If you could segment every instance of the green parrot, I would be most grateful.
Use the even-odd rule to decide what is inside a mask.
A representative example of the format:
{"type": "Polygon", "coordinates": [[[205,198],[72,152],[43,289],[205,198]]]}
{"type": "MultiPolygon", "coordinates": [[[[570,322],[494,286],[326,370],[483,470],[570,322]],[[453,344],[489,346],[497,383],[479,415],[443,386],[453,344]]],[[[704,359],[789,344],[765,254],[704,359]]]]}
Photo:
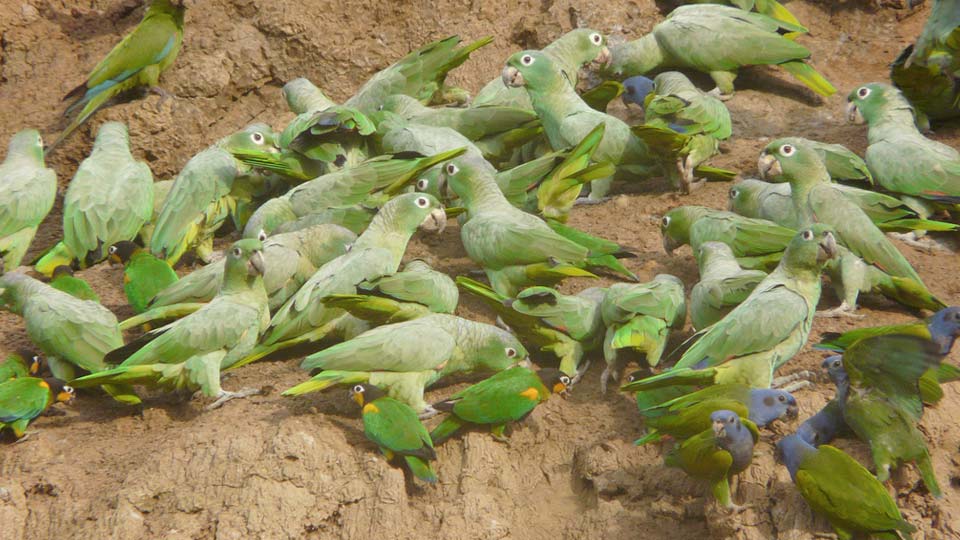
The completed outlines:
{"type": "MultiPolygon", "coordinates": [[[[81,163],[68,188],[64,199],[63,220],[63,245],[82,269],[107,259],[106,248],[118,242],[134,240],[144,223],[151,219],[154,205],[153,175],[148,165],[135,159],[131,153],[127,127],[121,122],[107,122],[100,126],[91,154],[81,163]]],[[[35,264],[35,270],[49,276],[54,268],[43,258],[35,264]]]]}
{"type": "Polygon", "coordinates": [[[262,278],[265,268],[261,243],[253,238],[234,242],[227,254],[223,281],[217,296],[209,303],[191,315],[145,334],[128,344],[114,349],[105,358],[110,363],[122,362],[117,367],[74,380],[72,384],[80,388],[112,383],[150,385],[168,389],[201,390],[205,396],[218,399],[207,408],[216,408],[230,400],[259,393],[257,389],[229,392],[220,387],[220,372],[251,352],[259,336],[267,327],[270,317],[262,278]]]}
{"type": "Polygon", "coordinates": [[[241,149],[257,149],[267,152],[275,151],[273,130],[263,124],[252,124],[244,129],[226,137],[191,158],[178,175],[154,224],[155,228],[150,243],[150,252],[173,266],[188,249],[195,248],[200,259],[207,261],[212,253],[213,234],[231,214],[236,214],[241,201],[235,195],[246,184],[257,183],[261,177],[249,166],[235,159],[231,152],[241,149]]]}
{"type": "Polygon", "coordinates": [[[142,245],[149,249],[150,241],[152,237],[155,224],[166,198],[173,186],[173,180],[162,180],[153,183],[153,207],[150,220],[143,225],[138,234],[138,239],[142,245]]]}
{"type": "Polygon", "coordinates": [[[756,389],[740,384],[722,384],[710,386],[651,407],[645,407],[642,403],[638,402],[647,432],[641,439],[635,441],[635,445],[642,445],[663,440],[667,436],[681,441],[695,436],[711,427],[710,415],[717,410],[729,410],[741,417],[747,418],[759,428],[765,427],[780,418],[796,418],[798,414],[798,405],[796,400],[788,391],[772,389],[756,389]]]}
{"type": "Polygon", "coordinates": [[[426,261],[415,259],[406,264],[401,271],[357,284],[358,294],[334,294],[322,299],[325,307],[343,309],[355,317],[377,325],[388,324],[409,320],[434,313],[454,313],[459,301],[459,292],[456,284],[447,274],[433,269],[426,261]]]}
{"type": "Polygon", "coordinates": [[[643,76],[632,77],[624,81],[625,92],[623,98],[624,104],[635,103],[644,109],[644,124],[633,128],[634,132],[653,147],[655,140],[662,137],[682,147],[683,164],[678,164],[678,172],[684,176],[678,179],[670,170],[671,179],[680,183],[686,192],[697,187],[705,180],[695,181],[694,174],[697,167],[719,152],[719,141],[728,139],[733,132],[729,112],[723,102],[711,95],[700,90],[682,73],[674,71],[659,73],[653,81],[643,76]]]}
{"type": "MultiPolygon", "coordinates": [[[[77,369],[92,373],[101,371],[109,367],[104,359],[106,353],[123,345],[123,340],[116,318],[112,312],[98,303],[79,299],[21,273],[10,273],[0,276],[0,308],[23,317],[28,337],[46,355],[46,363],[55,377],[64,380],[73,379],[77,369]]],[[[117,399],[136,405],[141,401],[126,388],[120,385],[111,385],[104,389],[117,399]]]]}
{"type": "MultiPolygon", "coordinates": [[[[277,309],[293,294],[323,265],[347,252],[349,245],[356,240],[356,235],[341,226],[329,224],[323,224],[297,231],[260,238],[263,245],[262,251],[266,267],[263,279],[271,310],[277,309]]],[[[189,274],[155,293],[149,301],[149,310],[181,304],[210,302],[216,295],[224,278],[225,260],[219,260],[189,274]]]]}
{"type": "Polygon", "coordinates": [[[37,130],[29,129],[18,132],[11,138],[6,156],[0,167],[0,273],[11,271],[19,266],[31,243],[39,225],[53,207],[57,192],[57,180],[55,170],[45,167],[42,140],[37,130]]]}
{"type": "MultiPolygon", "coordinates": [[[[807,31],[795,16],[780,3],[776,0],[683,0],[674,3],[687,4],[728,4],[745,11],[755,11],[777,20],[790,24],[801,27],[800,32],[806,33],[807,31]]],[[[790,37],[791,33],[786,36],[790,37]]]]}
{"type": "Polygon", "coordinates": [[[615,258],[633,255],[621,247],[611,242],[595,238],[557,223],[552,225],[511,205],[497,185],[486,161],[481,158],[464,155],[445,164],[442,181],[459,196],[467,212],[467,218],[460,229],[460,236],[468,256],[475,262],[482,266],[494,290],[506,296],[515,296],[522,288],[532,285],[553,285],[567,277],[594,277],[585,267],[606,267],[633,277],[615,258]]]}
{"type": "Polygon", "coordinates": [[[840,540],[852,540],[857,533],[864,533],[873,538],[888,540],[912,539],[911,535],[916,529],[903,519],[895,502],[883,484],[853,458],[835,447],[824,445],[815,448],[796,435],[790,435],[777,442],[776,450],[777,460],[785,464],[801,495],[815,512],[827,518],[840,540]]]}
{"type": "Polygon", "coordinates": [[[890,192],[909,195],[939,203],[954,205],[960,202],[960,152],[949,146],[924,137],[916,127],[913,108],[898,89],[883,83],[868,83],[857,88],[848,95],[847,118],[851,122],[868,124],[868,145],[865,158],[877,185],[890,192]]]}
{"type": "Polygon", "coordinates": [[[627,384],[624,389],[632,391],[648,390],[665,387],[735,383],[745,384],[755,388],[769,388],[774,381],[774,373],[803,347],[808,338],[821,290],[820,274],[824,263],[837,254],[836,240],[828,227],[818,224],[798,232],[787,248],[780,263],[754,290],[744,301],[718,322],[699,331],[689,340],[691,344],[672,368],[660,374],[627,384]]]}
{"type": "Polygon", "coordinates": [[[281,90],[281,94],[291,111],[297,115],[325,110],[336,104],[307,78],[297,78],[290,81],[283,86],[281,90]]]}
{"type": "Polygon", "coordinates": [[[537,121],[537,116],[532,110],[513,107],[493,106],[478,108],[453,108],[447,107],[435,108],[427,107],[413,97],[400,94],[387,97],[382,104],[383,110],[389,111],[412,123],[437,127],[448,127],[460,133],[472,141],[480,141],[485,138],[520,128],[529,123],[537,121]]]}
{"type": "Polygon", "coordinates": [[[546,368],[535,372],[527,367],[515,366],[494,375],[455,394],[449,398],[432,405],[434,409],[449,413],[439,425],[431,431],[430,436],[435,444],[441,444],[462,428],[472,425],[490,426],[491,433],[497,440],[506,440],[504,431],[509,422],[520,421],[532,412],[534,408],[554,394],[564,395],[571,382],[569,377],[556,369],[546,368]]]}
{"type": "Polygon", "coordinates": [[[428,462],[436,459],[433,443],[428,432],[410,406],[385,394],[383,390],[372,384],[356,384],[351,390],[351,397],[360,406],[364,427],[364,433],[368,439],[377,444],[381,452],[389,462],[396,456],[401,456],[415,477],[425,482],[437,483],[437,475],[428,462]]]}
{"type": "MultiPolygon", "coordinates": [[[[565,78],[562,71],[545,53],[538,51],[523,51],[510,56],[501,75],[507,87],[522,87],[526,89],[535,110],[540,119],[551,147],[556,150],[575,146],[599,124],[605,124],[605,134],[594,154],[594,161],[616,165],[619,173],[631,178],[652,176],[661,174],[662,164],[669,162],[671,156],[662,157],[651,152],[645,143],[631,132],[629,126],[618,118],[595,110],[585,103],[565,78]]],[[[593,180],[590,198],[601,201],[609,189],[612,178],[593,180]]]]}
{"type": "Polygon", "coordinates": [[[647,365],[653,367],[658,365],[667,343],[670,331],[683,329],[686,319],[686,307],[684,286],[681,280],[669,274],[657,274],[651,282],[637,284],[617,283],[607,289],[601,305],[601,313],[606,331],[603,343],[603,350],[606,366],[601,375],[601,391],[605,393],[609,378],[617,379],[624,360],[619,353],[625,349],[642,355],[647,365]]]}
{"type": "Polygon", "coordinates": [[[38,375],[43,363],[41,356],[33,351],[24,349],[8,355],[0,364],[0,382],[6,381],[13,378],[34,376],[38,375]]]}
{"type": "Polygon", "coordinates": [[[363,234],[359,236],[348,252],[320,267],[293,296],[288,299],[275,314],[262,341],[263,345],[237,365],[242,365],[256,360],[268,354],[295,344],[319,340],[337,329],[337,323],[346,315],[342,309],[327,309],[320,300],[332,294],[357,294],[357,284],[397,272],[409,240],[418,228],[439,232],[445,227],[447,218],[438,200],[428,194],[408,193],[392,199],[384,205],[363,234]]]}
{"type": "Polygon", "coordinates": [[[956,0],[934,0],[930,14],[922,31],[915,43],[906,47],[891,65],[890,79],[913,105],[917,113],[931,120],[943,120],[960,116],[960,91],[957,87],[957,79],[960,74],[960,10],[956,0]]]}
{"type": "Polygon", "coordinates": [[[735,307],[745,300],[767,274],[760,270],[745,270],[741,268],[729,246],[721,242],[712,241],[700,244],[696,257],[699,266],[700,280],[692,289],[690,295],[690,308],[691,320],[695,330],[703,329],[719,321],[735,307]]]}
{"type": "Polygon", "coordinates": [[[814,92],[826,97],[837,91],[823,76],[805,62],[812,55],[808,49],[782,34],[787,33],[805,33],[806,29],[799,25],[774,19],[758,13],[747,13],[734,7],[718,5],[703,4],[678,7],[644,37],[611,48],[612,60],[604,72],[620,79],[665,68],[695,69],[709,74],[717,86],[715,93],[722,97],[728,97],[734,93],[734,82],[739,68],[752,65],[778,65],[814,92]]]}
{"type": "Polygon", "coordinates": [[[64,97],[64,101],[72,100],[64,116],[76,115],[47,152],[51,151],[113,97],[139,87],[143,87],[165,94],[158,86],[160,75],[172,65],[178,55],[182,44],[185,7],[183,0],[152,0],[140,23],[115,46],[106,57],[97,64],[84,82],[72,90],[64,97]]]}
{"type": "Polygon", "coordinates": [[[407,321],[376,327],[348,340],[313,354],[304,359],[300,367],[309,370],[323,370],[309,380],[285,391],[282,395],[293,396],[321,390],[337,385],[369,382],[383,388],[393,397],[406,403],[428,416],[437,412],[424,401],[423,394],[425,387],[450,374],[480,370],[489,371],[502,371],[527,358],[527,351],[511,333],[492,325],[476,322],[448,314],[432,314],[407,321]]]}
{"type": "Polygon", "coordinates": [[[142,313],[146,311],[151,300],[160,292],[177,283],[179,278],[169,264],[153,255],[146,249],[130,241],[122,241],[108,247],[108,254],[111,265],[124,265],[124,291],[128,302],[135,313],[142,313]]]}
{"type": "Polygon", "coordinates": [[[0,382],[0,431],[6,428],[12,430],[16,439],[21,439],[25,434],[26,429],[30,422],[43,413],[53,404],[59,402],[67,403],[73,400],[75,392],[72,387],[65,385],[63,381],[53,378],[44,379],[32,377],[21,377],[14,379],[0,382]]]}
{"type": "Polygon", "coordinates": [[[729,479],[747,469],[752,462],[754,445],[759,441],[759,433],[756,426],[749,420],[740,418],[735,412],[728,410],[718,410],[710,414],[711,427],[678,444],[663,460],[667,466],[680,468],[690,476],[709,482],[714,496],[719,504],[728,509],[736,510],[740,508],[731,501],[729,479]]]}
{"type": "MultiPolygon", "coordinates": [[[[572,88],[576,88],[581,68],[588,65],[599,67],[606,64],[610,58],[609,50],[606,46],[606,38],[600,33],[587,28],[579,28],[568,32],[543,48],[542,52],[552,60],[564,75],[572,88]]],[[[477,94],[470,104],[472,108],[495,106],[500,107],[511,107],[528,110],[532,110],[533,106],[526,92],[521,89],[507,86],[501,77],[497,77],[486,84],[477,94]]]]}
{"type": "Polygon", "coordinates": [[[856,342],[845,350],[842,357],[832,356],[823,362],[838,388],[838,396],[845,422],[859,438],[869,443],[878,481],[884,482],[889,478],[891,469],[901,462],[915,462],[925,485],[936,499],[942,496],[923,434],[917,426],[924,410],[918,381],[926,372],[939,366],[941,357],[938,346],[930,340],[916,336],[891,334],[867,337],[856,342]]]}
{"type": "Polygon", "coordinates": [[[559,370],[570,377],[579,378],[585,369],[581,364],[584,354],[598,348],[602,343],[604,328],[600,307],[605,294],[605,289],[594,287],[585,289],[574,295],[565,295],[548,287],[537,286],[526,288],[512,298],[500,294],[488,286],[463,276],[458,276],[455,281],[460,288],[479,299],[493,310],[500,321],[511,329],[523,343],[539,351],[552,353],[560,361],[559,370]]]}
{"type": "Polygon", "coordinates": [[[70,266],[63,265],[56,267],[53,271],[50,286],[54,288],[67,293],[79,299],[100,302],[99,295],[93,290],[89,284],[82,279],[74,276],[73,270],[70,266]]]}
{"type": "MultiPolygon", "coordinates": [[[[817,222],[829,224],[836,232],[838,241],[869,265],[873,265],[892,277],[907,281],[917,294],[930,298],[933,306],[939,309],[946,306],[931,294],[917,273],[906,259],[859,207],[841,195],[831,182],[825,167],[816,150],[801,139],[786,138],[776,140],[767,145],[760,157],[758,167],[763,175],[772,179],[789,182],[791,186],[791,198],[800,223],[805,227],[817,222]]],[[[834,311],[838,314],[851,314],[857,307],[844,302],[834,311]]]]}

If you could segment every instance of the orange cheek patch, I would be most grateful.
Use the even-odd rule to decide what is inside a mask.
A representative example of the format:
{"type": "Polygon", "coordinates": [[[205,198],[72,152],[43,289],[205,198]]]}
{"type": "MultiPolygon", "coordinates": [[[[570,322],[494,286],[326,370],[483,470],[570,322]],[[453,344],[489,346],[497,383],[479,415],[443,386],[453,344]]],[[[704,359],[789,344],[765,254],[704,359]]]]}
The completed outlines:
{"type": "Polygon", "coordinates": [[[379,413],[380,411],[378,407],[372,403],[368,403],[363,407],[362,412],[363,414],[374,413],[379,413]]]}

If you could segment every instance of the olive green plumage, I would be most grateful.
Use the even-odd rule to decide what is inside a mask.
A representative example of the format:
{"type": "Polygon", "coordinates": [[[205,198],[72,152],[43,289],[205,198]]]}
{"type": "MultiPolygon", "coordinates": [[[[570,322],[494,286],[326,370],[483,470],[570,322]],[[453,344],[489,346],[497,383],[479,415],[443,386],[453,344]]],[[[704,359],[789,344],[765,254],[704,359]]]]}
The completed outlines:
{"type": "Polygon", "coordinates": [[[99,295],[93,290],[89,284],[82,279],[74,276],[73,270],[68,266],[61,265],[54,269],[52,278],[49,285],[54,288],[67,293],[76,298],[83,300],[90,300],[96,302],[100,301],[99,295]]]}
{"type": "Polygon", "coordinates": [[[115,264],[122,264],[124,268],[124,290],[129,304],[133,309],[135,313],[143,313],[157,294],[178,281],[178,276],[167,262],[154,256],[147,250],[129,241],[125,241],[112,245],[108,250],[111,262],[115,264]]]}
{"type": "Polygon", "coordinates": [[[43,379],[32,377],[21,377],[0,382],[0,431],[6,428],[11,429],[17,439],[21,438],[30,422],[45,411],[55,402],[68,402],[72,400],[74,395],[74,390],[58,379],[43,379]]]}

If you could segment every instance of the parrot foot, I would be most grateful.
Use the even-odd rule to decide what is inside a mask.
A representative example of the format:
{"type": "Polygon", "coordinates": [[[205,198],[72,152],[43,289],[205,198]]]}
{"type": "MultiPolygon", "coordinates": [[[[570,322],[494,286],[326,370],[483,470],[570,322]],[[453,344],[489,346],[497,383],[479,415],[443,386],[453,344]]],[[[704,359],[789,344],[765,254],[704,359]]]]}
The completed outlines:
{"type": "Polygon", "coordinates": [[[815,316],[829,318],[833,318],[846,317],[856,319],[862,319],[866,316],[855,313],[856,306],[852,306],[844,301],[838,307],[828,310],[817,311],[815,316]]]}
{"type": "Polygon", "coordinates": [[[605,394],[606,393],[608,381],[611,379],[615,382],[617,382],[619,378],[617,371],[613,363],[607,365],[607,366],[601,374],[601,378],[600,382],[601,388],[601,393],[605,394]]]}
{"type": "Polygon", "coordinates": [[[778,388],[786,390],[785,386],[788,385],[794,386],[798,382],[807,384],[800,384],[798,388],[809,386],[812,384],[809,379],[813,378],[817,375],[807,370],[802,370],[797,372],[779,377],[775,377],[771,382],[771,388],[778,388]]]}
{"type": "Polygon", "coordinates": [[[733,94],[723,94],[719,87],[716,87],[713,89],[706,93],[722,101],[727,101],[733,97],[733,94]]]}
{"type": "Polygon", "coordinates": [[[441,412],[428,404],[425,409],[421,411],[418,415],[419,419],[423,420],[431,418],[439,414],[441,412]]]}
{"type": "Polygon", "coordinates": [[[579,197],[574,201],[574,206],[589,206],[602,204],[607,202],[612,198],[608,197],[596,198],[597,199],[586,197],[579,197]]]}
{"type": "Polygon", "coordinates": [[[575,376],[571,380],[570,386],[576,385],[583,377],[588,370],[592,362],[592,360],[588,358],[583,363],[583,365],[578,367],[575,376]]]}
{"type": "Polygon", "coordinates": [[[160,96],[160,99],[157,104],[156,109],[157,112],[160,112],[164,103],[175,96],[171,93],[164,89],[158,86],[154,86],[149,89],[150,92],[160,96]]]}
{"type": "Polygon", "coordinates": [[[246,388],[237,392],[233,392],[222,390],[221,391],[216,401],[206,407],[208,411],[217,409],[221,407],[226,403],[234,399],[238,399],[261,394],[263,389],[257,388],[246,388]]]}
{"type": "Polygon", "coordinates": [[[930,237],[919,237],[915,231],[905,233],[887,233],[889,237],[899,240],[908,245],[914,248],[928,253],[932,253],[938,251],[948,251],[948,248],[930,237]]]}
{"type": "Polygon", "coordinates": [[[12,444],[19,444],[24,442],[29,439],[31,435],[38,433],[40,433],[37,431],[28,431],[30,432],[25,432],[12,444]]]}

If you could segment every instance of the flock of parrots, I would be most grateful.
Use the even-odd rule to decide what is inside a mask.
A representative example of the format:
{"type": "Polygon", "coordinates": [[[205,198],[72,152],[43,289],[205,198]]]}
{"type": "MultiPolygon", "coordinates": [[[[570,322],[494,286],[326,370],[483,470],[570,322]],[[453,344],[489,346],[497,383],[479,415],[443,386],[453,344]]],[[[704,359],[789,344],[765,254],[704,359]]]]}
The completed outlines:
{"type": "MultiPolygon", "coordinates": [[[[217,398],[210,408],[257,390],[226,391],[220,373],[269,356],[298,356],[313,377],[282,393],[289,397],[346,385],[361,408],[365,432],[388,459],[401,458],[418,479],[434,482],[434,447],[468,426],[485,426],[499,439],[508,425],[580,380],[594,351],[605,359],[602,389],[633,359],[641,364],[621,389],[634,394],[647,431],[637,444],[673,440],[664,462],[709,482],[718,502],[733,509],[728,479],[749,467],[760,429],[799,410],[777,371],[806,344],[814,316],[854,316],[859,294],[877,294],[934,316],[921,322],[828,335],[818,347],[838,353],[823,362],[838,391],[834,400],[777,444],[777,454],[810,506],[828,519],[840,537],[909,538],[914,527],[905,521],[883,483],[900,463],[915,463],[931,496],[942,496],[918,420],[942,395],[940,384],[960,378],[960,369],[943,361],[960,331],[960,311],[938,300],[887,235],[929,248],[928,231],[954,231],[960,200],[960,153],[923,135],[930,122],[960,116],[960,1],[935,0],[923,33],[892,65],[892,84],[865,83],[848,94],[847,118],[869,126],[865,160],[842,146],[795,138],[779,138],[765,147],[757,162],[762,177],[732,184],[728,211],[681,205],[661,218],[664,249],[690,244],[702,276],[687,298],[681,280],[665,273],[644,284],[620,262],[632,251],[564,224],[573,205],[605,202],[613,181],[665,176],[683,193],[736,174],[706,164],[732,132],[727,100],[740,66],[778,65],[817,94],[831,95],[836,89],[807,63],[811,52],[795,40],[807,30],[776,0],[730,1],[733,6],[701,2],[680,6],[640,39],[608,48],[602,33],[575,29],[543,49],[518,52],[473,99],[443,79],[490,38],[461,47],[457,36],[430,43],[378,73],[344,104],[334,103],[305,78],[288,82],[282,92],[296,118],[279,134],[263,123],[247,126],[190,158],[174,181],[155,181],[148,165],[132,157],[130,135],[123,123],[105,122],[63,197],[63,239],[32,263],[39,280],[18,268],[57,194],[57,173],[46,167],[40,133],[29,128],[13,136],[0,176],[0,307],[21,316],[36,350],[10,354],[0,368],[0,425],[22,438],[30,421],[80,388],[99,387],[123,403],[140,404],[136,386],[217,398]],[[416,259],[401,267],[408,241],[417,230],[439,231],[456,215],[465,252],[487,278],[451,277],[416,259]],[[124,265],[124,290],[136,316],[121,322],[71,270],[107,262],[124,265]],[[495,374],[442,401],[429,404],[423,390],[449,374],[473,371],[495,374]],[[454,316],[461,291],[480,299],[499,318],[496,326],[454,316]],[[875,474],[827,442],[846,434],[870,444],[875,474]],[[596,277],[600,271],[624,281],[567,295],[552,288],[565,279],[596,277]],[[644,109],[645,123],[632,127],[604,111],[617,96],[644,109]],[[843,302],[833,310],[817,313],[823,271],[843,302]],[[684,327],[688,308],[696,333],[672,354],[665,354],[670,332],[684,327]],[[718,88],[705,93],[671,67],[706,72],[718,88]],[[221,254],[213,250],[214,235],[229,224],[243,236],[221,254]],[[205,265],[179,279],[172,267],[190,251],[205,265]],[[530,369],[530,352],[559,368],[530,369]],[[420,420],[439,413],[444,419],[430,432],[420,420]],[[145,330],[127,343],[124,330],[145,330]]],[[[71,122],[48,152],[112,98],[137,89],[154,89],[181,49],[185,8],[178,0],[152,0],[142,21],[68,97],[71,122]]]]}

